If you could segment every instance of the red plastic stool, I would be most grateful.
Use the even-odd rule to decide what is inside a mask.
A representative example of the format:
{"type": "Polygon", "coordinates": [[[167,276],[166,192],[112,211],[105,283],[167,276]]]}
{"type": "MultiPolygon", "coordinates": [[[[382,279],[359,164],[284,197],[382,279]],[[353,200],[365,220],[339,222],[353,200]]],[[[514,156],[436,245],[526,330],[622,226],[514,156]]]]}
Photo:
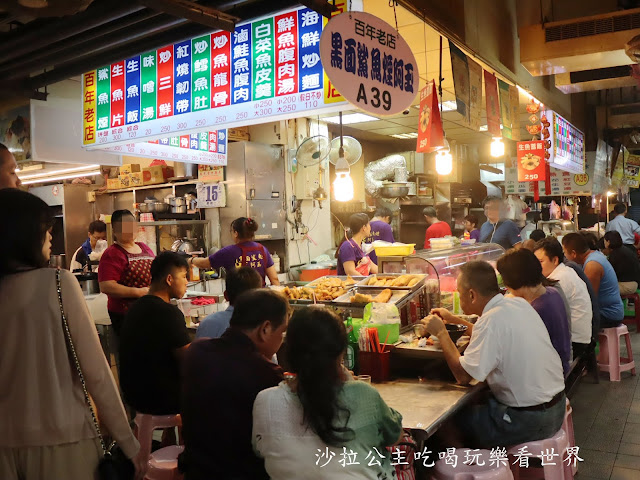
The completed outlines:
{"type": "Polygon", "coordinates": [[[480,455],[478,462],[471,465],[466,465],[461,462],[457,462],[456,466],[446,463],[445,459],[438,460],[435,464],[432,480],[513,480],[513,475],[509,467],[506,465],[498,463],[497,465],[490,463],[490,451],[486,450],[479,450],[475,453],[480,455]],[[482,461],[482,465],[478,464],[482,461]]]}
{"type": "Polygon", "coordinates": [[[148,469],[144,480],[181,480],[184,476],[178,471],[177,464],[177,457],[184,450],[184,446],[170,446],[151,452],[153,431],[159,429],[178,427],[182,426],[181,415],[169,415],[157,416],[138,413],[135,418],[135,433],[140,445],[140,454],[148,457],[148,469]]]}
{"type": "Polygon", "coordinates": [[[608,371],[610,376],[610,381],[621,381],[621,372],[630,370],[633,376],[635,373],[635,363],[634,363],[629,331],[626,325],[623,324],[617,327],[606,328],[601,330],[598,335],[600,347],[598,358],[598,367],[600,371],[608,371]],[[621,335],[625,337],[628,358],[620,358],[620,339],[621,335]]]}
{"type": "MultiPolygon", "coordinates": [[[[516,456],[520,455],[525,452],[535,457],[540,457],[551,451],[558,456],[546,462],[547,464],[542,467],[545,480],[573,480],[573,471],[571,466],[565,461],[567,448],[570,448],[569,439],[567,434],[562,428],[552,437],[536,441],[528,442],[513,446],[508,448],[507,452],[510,458],[516,456]]],[[[520,469],[519,462],[515,462],[511,461],[511,469],[516,480],[520,479],[520,469]]]]}
{"type": "MultiPolygon", "coordinates": [[[[634,316],[626,315],[623,320],[626,325],[635,323],[636,327],[636,333],[640,333],[640,296],[637,292],[629,295],[625,295],[621,297],[623,300],[627,300],[627,306],[629,300],[633,300],[634,304],[634,316]]],[[[626,313],[627,308],[625,308],[626,313]]]]}

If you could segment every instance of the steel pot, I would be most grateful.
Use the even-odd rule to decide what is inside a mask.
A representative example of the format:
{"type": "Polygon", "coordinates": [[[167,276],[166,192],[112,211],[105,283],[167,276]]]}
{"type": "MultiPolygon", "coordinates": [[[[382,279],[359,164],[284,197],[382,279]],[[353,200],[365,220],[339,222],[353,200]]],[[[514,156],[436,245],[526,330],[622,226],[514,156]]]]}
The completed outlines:
{"type": "Polygon", "coordinates": [[[146,201],[140,204],[138,208],[141,213],[151,213],[155,212],[160,213],[166,213],[170,211],[170,205],[162,202],[155,201],[151,202],[146,201]]]}
{"type": "Polygon", "coordinates": [[[172,213],[181,214],[186,214],[187,212],[187,206],[185,205],[181,205],[179,206],[173,206],[172,209],[172,213]]]}
{"type": "Polygon", "coordinates": [[[84,295],[88,295],[99,294],[100,292],[98,277],[96,273],[88,273],[84,274],[77,274],[76,277],[80,285],[84,295]]]}
{"type": "Polygon", "coordinates": [[[175,240],[171,246],[171,251],[176,252],[183,252],[189,254],[195,250],[193,243],[186,239],[180,238],[175,240]]]}

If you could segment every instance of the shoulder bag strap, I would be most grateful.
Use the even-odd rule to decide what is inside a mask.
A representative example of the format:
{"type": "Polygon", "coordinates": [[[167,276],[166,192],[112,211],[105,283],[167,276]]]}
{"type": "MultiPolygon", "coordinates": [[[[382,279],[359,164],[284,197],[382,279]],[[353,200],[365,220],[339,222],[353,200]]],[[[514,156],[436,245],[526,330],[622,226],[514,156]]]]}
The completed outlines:
{"type": "Polygon", "coordinates": [[[93,423],[99,438],[104,455],[108,455],[115,442],[107,448],[97,420],[95,412],[90,400],[82,370],[76,353],[70,332],[66,316],[64,312],[61,291],[61,277],[60,270],[56,269],[56,284],[57,294],[62,321],[67,347],[75,365],[75,368],[80,379],[86,403],[91,413],[93,423]]]}

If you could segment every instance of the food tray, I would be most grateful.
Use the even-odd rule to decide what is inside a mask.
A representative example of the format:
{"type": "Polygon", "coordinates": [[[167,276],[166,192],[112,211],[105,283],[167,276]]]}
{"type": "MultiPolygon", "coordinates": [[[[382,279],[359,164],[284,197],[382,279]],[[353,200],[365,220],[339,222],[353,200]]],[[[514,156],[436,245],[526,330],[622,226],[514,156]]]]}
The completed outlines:
{"type": "Polygon", "coordinates": [[[388,289],[395,290],[416,291],[424,285],[427,275],[425,274],[406,274],[380,273],[382,274],[371,275],[363,279],[356,284],[357,287],[362,287],[380,290],[387,288],[388,289]],[[411,287],[405,286],[397,286],[389,287],[366,285],[370,278],[374,276],[379,277],[398,277],[402,275],[411,275],[420,277],[420,280],[415,285],[411,287]]]}
{"type": "Polygon", "coordinates": [[[415,249],[415,242],[414,244],[394,245],[374,246],[375,252],[378,257],[393,256],[407,256],[412,254],[415,249]]]}
{"type": "MultiPolygon", "coordinates": [[[[318,278],[307,284],[304,286],[311,288],[315,288],[324,280],[330,278],[337,278],[341,280],[346,281],[348,277],[347,275],[329,275],[318,278]]],[[[359,282],[363,280],[368,277],[360,276],[353,276],[351,277],[356,283],[346,288],[351,288],[356,286],[359,282]]]]}
{"type": "MultiPolygon", "coordinates": [[[[350,301],[351,297],[358,293],[366,295],[370,295],[373,297],[377,296],[383,289],[377,288],[366,288],[356,287],[345,294],[335,299],[332,303],[337,304],[345,304],[351,306],[365,306],[367,303],[354,303],[350,301]]],[[[399,289],[394,290],[390,299],[386,304],[397,304],[410,293],[409,289],[403,289],[405,290],[399,289]]]]}

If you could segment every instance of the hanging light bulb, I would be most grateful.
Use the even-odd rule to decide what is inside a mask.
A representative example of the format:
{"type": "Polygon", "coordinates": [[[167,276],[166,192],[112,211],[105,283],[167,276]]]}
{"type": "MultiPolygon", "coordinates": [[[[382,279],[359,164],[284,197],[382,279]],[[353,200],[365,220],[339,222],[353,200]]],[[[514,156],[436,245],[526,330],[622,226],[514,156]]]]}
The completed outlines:
{"type": "Polygon", "coordinates": [[[452,172],[453,164],[453,160],[448,141],[445,138],[445,146],[438,150],[436,154],[435,161],[435,166],[436,170],[439,175],[448,175],[452,172]]]}
{"type": "Polygon", "coordinates": [[[491,145],[491,156],[497,158],[503,157],[505,153],[505,146],[501,138],[499,137],[494,137],[492,142],[491,145]]]}
{"type": "Polygon", "coordinates": [[[342,123],[342,112],[339,113],[340,123],[340,147],[338,153],[338,159],[336,163],[336,178],[333,183],[335,200],[342,202],[351,201],[354,197],[354,187],[352,178],[350,176],[350,166],[344,155],[342,123]]]}
{"type": "Polygon", "coordinates": [[[334,191],[334,195],[336,200],[342,202],[351,201],[354,197],[354,187],[352,177],[351,179],[349,170],[346,171],[336,172],[336,178],[333,183],[334,191]]]}

